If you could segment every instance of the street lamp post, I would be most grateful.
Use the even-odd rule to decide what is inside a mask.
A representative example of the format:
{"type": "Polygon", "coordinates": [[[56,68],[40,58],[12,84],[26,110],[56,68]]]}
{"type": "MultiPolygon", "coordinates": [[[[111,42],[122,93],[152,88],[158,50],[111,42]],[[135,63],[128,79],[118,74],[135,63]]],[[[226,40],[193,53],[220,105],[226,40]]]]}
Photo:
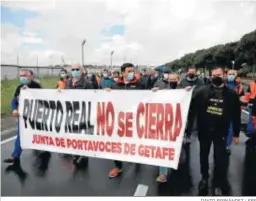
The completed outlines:
{"type": "Polygon", "coordinates": [[[235,63],[234,59],[233,61],[232,59],[232,69],[234,69],[235,63]]]}
{"type": "Polygon", "coordinates": [[[81,54],[82,58],[82,65],[84,68],[84,46],[86,42],[86,39],[84,39],[81,44],[81,52],[82,56],[81,54]]]}
{"type": "Polygon", "coordinates": [[[110,56],[110,67],[112,67],[112,62],[114,51],[111,51],[110,56]]]}

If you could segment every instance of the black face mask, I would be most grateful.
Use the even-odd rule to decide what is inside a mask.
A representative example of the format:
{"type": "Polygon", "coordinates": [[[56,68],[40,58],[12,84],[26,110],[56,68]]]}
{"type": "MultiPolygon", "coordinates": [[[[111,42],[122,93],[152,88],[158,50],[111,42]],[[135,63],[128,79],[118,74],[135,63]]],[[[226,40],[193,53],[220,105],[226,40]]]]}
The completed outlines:
{"type": "Polygon", "coordinates": [[[223,83],[223,78],[219,77],[213,77],[212,79],[212,83],[216,86],[218,87],[222,85],[223,83]]]}
{"type": "Polygon", "coordinates": [[[177,87],[177,82],[170,82],[170,88],[172,89],[176,89],[177,87]]]}
{"type": "Polygon", "coordinates": [[[195,78],[195,74],[188,74],[188,77],[191,79],[195,78]]]}

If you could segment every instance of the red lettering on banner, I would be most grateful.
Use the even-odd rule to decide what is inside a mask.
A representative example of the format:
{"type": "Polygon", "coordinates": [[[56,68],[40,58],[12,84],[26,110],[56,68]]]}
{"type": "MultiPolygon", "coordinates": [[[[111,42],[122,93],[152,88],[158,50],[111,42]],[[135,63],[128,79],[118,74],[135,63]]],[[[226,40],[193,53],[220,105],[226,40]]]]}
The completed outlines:
{"type": "Polygon", "coordinates": [[[135,155],[136,151],[136,144],[124,143],[124,154],[127,155],[135,155]]]}
{"type": "Polygon", "coordinates": [[[133,113],[131,112],[127,112],[126,115],[126,130],[125,128],[126,134],[125,133],[126,137],[132,137],[133,135],[132,128],[133,124],[132,123],[133,117],[133,113]]]}
{"type": "Polygon", "coordinates": [[[108,136],[112,136],[114,128],[115,116],[114,112],[114,108],[112,102],[108,102],[106,110],[106,116],[107,128],[107,132],[108,136]]]}
{"type": "Polygon", "coordinates": [[[105,135],[105,130],[108,136],[112,136],[114,128],[114,125],[115,117],[113,104],[110,102],[107,103],[105,108],[105,103],[104,102],[100,103],[97,103],[97,135],[100,135],[100,133],[103,135],[105,135]]]}
{"type": "Polygon", "coordinates": [[[165,109],[165,131],[164,140],[171,140],[172,133],[173,121],[173,108],[171,104],[166,104],[165,109]]]}
{"type": "Polygon", "coordinates": [[[175,122],[175,127],[174,132],[172,136],[172,138],[173,136],[172,141],[176,141],[177,137],[179,137],[181,129],[183,125],[182,119],[181,106],[179,102],[176,106],[175,122]]]}
{"type": "Polygon", "coordinates": [[[41,144],[46,145],[55,146],[54,142],[52,138],[53,137],[39,135],[35,134],[33,136],[32,143],[35,144],[41,144]]]}
{"type": "Polygon", "coordinates": [[[172,104],[168,103],[164,104],[156,103],[152,103],[146,104],[140,103],[137,108],[136,123],[138,138],[143,139],[141,138],[147,139],[175,141],[179,135],[182,127],[182,118],[181,107],[180,103],[176,104],[175,110],[174,112],[172,104]]]}
{"type": "Polygon", "coordinates": [[[118,136],[123,137],[125,133],[125,121],[124,123],[125,114],[124,112],[120,112],[118,115],[118,130],[117,132],[118,136]]]}
{"type": "Polygon", "coordinates": [[[149,105],[149,112],[148,116],[149,120],[149,131],[148,138],[151,139],[155,139],[156,135],[156,119],[157,105],[156,103],[152,103],[150,104],[149,105]]]}
{"type": "Polygon", "coordinates": [[[129,112],[125,113],[124,112],[120,112],[118,115],[118,129],[117,133],[119,137],[124,137],[122,136],[131,137],[133,136],[132,130],[132,127],[133,113],[129,112]]]}
{"type": "Polygon", "coordinates": [[[157,105],[156,121],[156,131],[157,139],[164,139],[164,134],[163,130],[164,122],[164,105],[159,103],[157,105]]]}
{"type": "Polygon", "coordinates": [[[60,138],[60,145],[63,149],[64,148],[66,147],[65,143],[64,138],[60,138]]]}
{"type": "Polygon", "coordinates": [[[143,123],[141,125],[140,119],[143,117],[145,117],[144,112],[145,114],[145,111],[143,103],[139,103],[137,111],[136,122],[137,134],[139,138],[142,138],[144,134],[145,126],[144,128],[143,123]]]}
{"type": "Polygon", "coordinates": [[[97,135],[100,135],[101,132],[103,136],[105,133],[105,104],[104,102],[102,103],[97,103],[97,135]],[[101,131],[100,133],[100,129],[101,127],[101,131]]]}
{"type": "Polygon", "coordinates": [[[140,145],[138,148],[138,152],[139,156],[150,158],[161,159],[165,160],[166,159],[170,160],[174,160],[174,156],[175,152],[174,148],[169,148],[154,146],[140,145]]]}

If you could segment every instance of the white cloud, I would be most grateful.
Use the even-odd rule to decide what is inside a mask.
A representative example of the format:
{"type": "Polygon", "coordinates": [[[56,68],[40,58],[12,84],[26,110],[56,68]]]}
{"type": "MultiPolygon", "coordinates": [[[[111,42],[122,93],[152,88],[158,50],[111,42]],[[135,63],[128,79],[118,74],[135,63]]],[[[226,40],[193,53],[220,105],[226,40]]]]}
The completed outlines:
{"type": "Polygon", "coordinates": [[[2,25],[2,62],[8,62],[15,63],[14,51],[24,56],[21,60],[25,64],[33,64],[35,55],[39,55],[39,60],[42,65],[50,63],[50,54],[54,59],[54,63],[61,63],[60,57],[62,54],[66,61],[81,61],[81,41],[86,38],[87,42],[84,48],[85,60],[86,63],[102,64],[109,64],[110,60],[110,51],[115,50],[113,57],[113,64],[120,64],[125,60],[143,64],[162,64],[178,57],[188,52],[218,44],[237,40],[244,34],[256,29],[256,2],[219,2],[188,0],[190,1],[181,0],[177,1],[173,0],[151,0],[147,1],[143,0],[109,0],[105,1],[101,0],[71,1],[54,1],[42,1],[34,3],[28,2],[17,3],[13,2],[8,2],[4,4],[12,9],[26,9],[38,12],[38,16],[33,19],[28,20],[22,30],[14,26],[8,24],[2,25]],[[116,35],[111,37],[103,35],[103,30],[116,24],[122,24],[126,27],[124,36],[116,35]],[[24,47],[24,42],[31,43],[42,44],[44,48],[35,51],[32,47],[24,47]]]}

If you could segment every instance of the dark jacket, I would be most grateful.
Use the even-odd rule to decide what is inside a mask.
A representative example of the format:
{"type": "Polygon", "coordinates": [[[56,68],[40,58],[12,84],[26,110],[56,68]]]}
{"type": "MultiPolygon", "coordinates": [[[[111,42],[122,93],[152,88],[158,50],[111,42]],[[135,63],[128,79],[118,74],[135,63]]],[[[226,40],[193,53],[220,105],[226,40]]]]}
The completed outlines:
{"type": "Polygon", "coordinates": [[[94,89],[92,83],[83,76],[82,76],[75,85],[73,85],[72,78],[69,80],[68,81],[66,87],[66,89],[94,89]]]}
{"type": "MultiPolygon", "coordinates": [[[[230,89],[225,86],[222,93],[223,95],[223,115],[218,118],[222,118],[216,129],[218,133],[226,137],[229,128],[231,123],[233,127],[233,137],[239,137],[240,129],[241,113],[239,96],[237,94],[234,90],[230,89]]],[[[209,132],[209,128],[207,126],[207,112],[206,112],[209,100],[213,93],[214,87],[213,85],[208,85],[204,86],[201,86],[196,92],[191,102],[188,118],[187,132],[191,134],[191,132],[195,117],[197,117],[197,125],[199,137],[202,137],[199,135],[205,135],[209,132]]]]}
{"type": "MultiPolygon", "coordinates": [[[[160,89],[173,89],[171,86],[170,82],[167,81],[162,79],[161,79],[157,80],[157,81],[154,86],[155,87],[159,88],[160,89]]],[[[177,87],[178,89],[178,86],[177,87]]]]}
{"type": "Polygon", "coordinates": [[[121,78],[116,82],[113,84],[112,83],[111,89],[129,90],[137,90],[144,89],[144,87],[140,80],[137,80],[134,76],[134,79],[130,82],[126,84],[125,83],[123,79],[124,78],[121,78]]]}
{"type": "Polygon", "coordinates": [[[152,89],[158,80],[160,78],[156,77],[153,77],[149,76],[148,78],[147,89],[152,89]]]}
{"type": "Polygon", "coordinates": [[[198,87],[205,85],[204,84],[202,80],[198,78],[196,80],[192,81],[190,81],[186,78],[185,78],[181,80],[180,84],[180,88],[185,88],[189,86],[193,86],[198,87]]]}
{"type": "MultiPolygon", "coordinates": [[[[16,88],[14,95],[14,96],[11,102],[11,109],[12,111],[18,109],[19,104],[18,103],[20,102],[18,102],[20,94],[20,92],[21,88],[25,85],[21,84],[16,88]]],[[[38,88],[42,88],[40,84],[34,81],[32,81],[26,86],[29,88],[34,88],[34,89],[38,88]]]]}

